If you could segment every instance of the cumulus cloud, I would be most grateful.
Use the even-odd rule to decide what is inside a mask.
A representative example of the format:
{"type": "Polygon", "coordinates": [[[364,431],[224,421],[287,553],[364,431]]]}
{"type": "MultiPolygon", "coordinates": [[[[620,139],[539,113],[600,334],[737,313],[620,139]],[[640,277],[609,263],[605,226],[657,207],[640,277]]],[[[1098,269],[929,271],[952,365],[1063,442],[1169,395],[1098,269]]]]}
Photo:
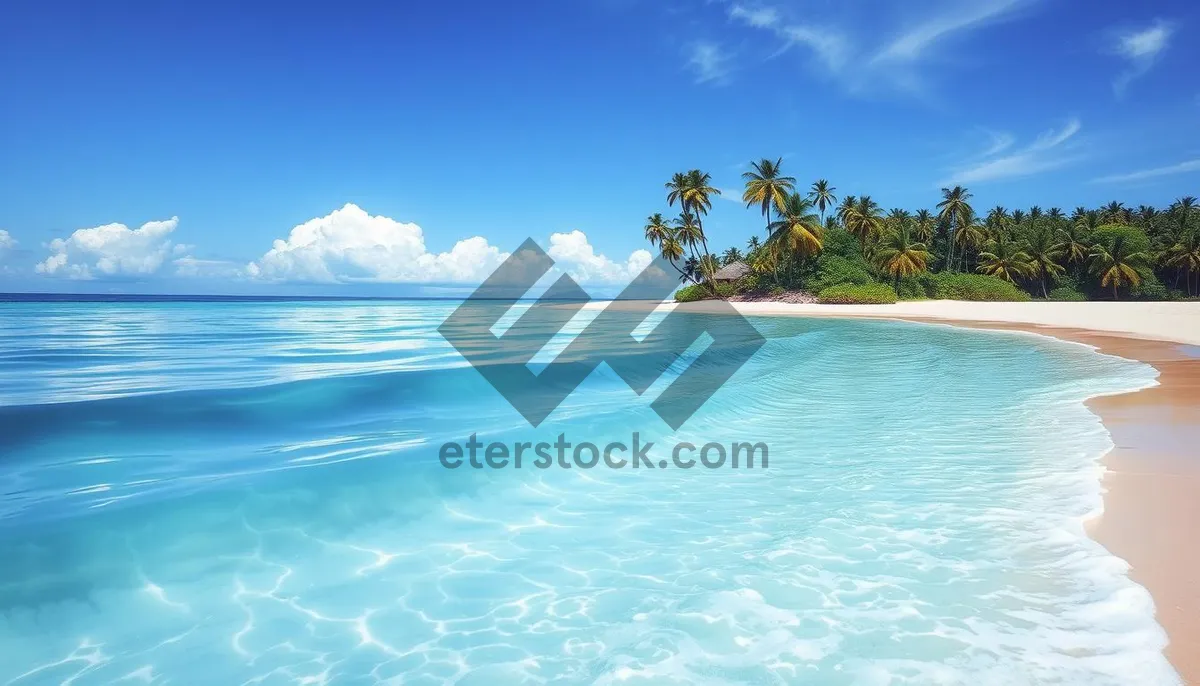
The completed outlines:
{"type": "Polygon", "coordinates": [[[643,249],[635,250],[624,263],[618,263],[601,254],[597,254],[582,231],[576,230],[567,233],[555,233],[550,236],[550,244],[546,251],[559,267],[565,269],[580,283],[613,284],[624,284],[633,280],[653,259],[649,251],[643,249]]]}
{"type": "Polygon", "coordinates": [[[506,256],[480,236],[459,241],[449,252],[431,253],[426,250],[422,229],[415,223],[402,223],[385,216],[373,216],[354,204],[348,204],[326,216],[315,218],[293,228],[287,239],[276,239],[272,248],[259,259],[246,267],[251,277],[274,281],[338,282],[369,281],[398,282],[467,282],[480,281],[500,264],[506,256]]]}
{"type": "Polygon", "coordinates": [[[1123,32],[1115,34],[1115,42],[1111,50],[1126,60],[1128,65],[1116,78],[1113,83],[1114,92],[1118,97],[1122,96],[1130,83],[1135,79],[1147,73],[1167,47],[1174,30],[1173,24],[1160,20],[1147,27],[1139,30],[1123,32]]]}
{"type": "Polygon", "coordinates": [[[16,246],[17,242],[10,234],[8,231],[0,229],[0,252],[3,252],[16,246]]]}
{"type": "Polygon", "coordinates": [[[178,225],[178,216],[167,220],[147,222],[137,229],[131,229],[123,224],[117,223],[77,230],[65,239],[54,239],[48,246],[52,254],[35,266],[36,273],[64,276],[75,279],[90,279],[100,277],[150,275],[155,273],[176,249],[169,237],[178,225]]]}
{"type": "MultiPolygon", "coordinates": [[[[244,273],[251,278],[281,282],[290,281],[335,283],[360,282],[479,284],[510,255],[478,236],[460,240],[447,252],[435,253],[427,251],[422,228],[414,223],[404,223],[385,216],[374,216],[352,203],[325,216],[312,219],[292,229],[286,239],[276,239],[270,251],[245,267],[244,273]]],[[[582,284],[626,283],[651,261],[649,252],[637,250],[624,262],[618,262],[596,252],[582,231],[551,235],[547,253],[555,260],[556,270],[568,272],[582,284]]],[[[181,273],[191,274],[228,268],[225,263],[207,262],[187,258],[176,261],[181,273]]]]}

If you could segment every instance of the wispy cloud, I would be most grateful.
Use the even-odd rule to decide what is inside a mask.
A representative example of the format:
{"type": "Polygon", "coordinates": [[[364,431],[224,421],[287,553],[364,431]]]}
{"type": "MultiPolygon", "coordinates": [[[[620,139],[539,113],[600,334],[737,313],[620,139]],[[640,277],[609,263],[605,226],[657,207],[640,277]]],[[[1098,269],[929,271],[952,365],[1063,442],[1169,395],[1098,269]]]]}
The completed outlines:
{"type": "Polygon", "coordinates": [[[687,65],[693,72],[695,82],[699,84],[710,83],[724,83],[732,69],[731,58],[718,43],[707,41],[697,41],[688,46],[686,53],[687,59],[687,65]]]}
{"type": "Polygon", "coordinates": [[[1168,46],[1175,27],[1167,21],[1158,20],[1144,29],[1115,33],[1115,41],[1111,48],[1113,52],[1128,61],[1127,67],[1117,75],[1113,83],[1114,94],[1121,98],[1131,82],[1148,72],[1168,46]]]}
{"type": "Polygon", "coordinates": [[[871,63],[896,62],[910,63],[916,61],[939,41],[967,33],[996,20],[1022,5],[1027,4],[1025,0],[977,0],[973,2],[951,6],[942,11],[923,18],[886,45],[871,58],[871,63]]]}
{"type": "Polygon", "coordinates": [[[1077,149],[1071,146],[1071,141],[1081,129],[1080,120],[1073,118],[1060,129],[1046,131],[1025,147],[1009,152],[1015,140],[1010,134],[992,134],[993,139],[990,145],[972,164],[956,170],[944,181],[938,182],[938,186],[965,184],[1028,176],[1064,166],[1080,159],[1077,149]]]}
{"type": "Polygon", "coordinates": [[[1111,183],[1139,181],[1192,172],[1200,171],[1200,159],[1193,159],[1173,165],[1096,178],[1092,182],[1101,183],[1111,183]]]}
{"type": "Polygon", "coordinates": [[[814,19],[812,11],[799,18],[771,5],[752,5],[735,2],[728,9],[728,19],[752,29],[770,32],[778,43],[776,48],[768,57],[773,58],[794,47],[805,48],[826,74],[851,92],[867,94],[887,90],[918,92],[925,90],[927,75],[923,69],[945,44],[962,40],[987,25],[1009,18],[1019,9],[1036,4],[1043,0],[976,0],[966,3],[933,0],[923,3],[903,3],[898,5],[905,17],[890,25],[878,22],[878,16],[893,16],[884,12],[866,16],[855,16],[842,5],[833,15],[814,19]],[[866,48],[857,46],[883,46],[866,48]]]}
{"type": "Polygon", "coordinates": [[[754,29],[764,30],[773,34],[780,43],[777,48],[769,57],[774,58],[795,46],[807,47],[825,65],[832,70],[839,71],[844,67],[849,53],[847,40],[841,31],[829,26],[821,26],[812,24],[786,21],[778,9],[768,6],[757,6],[752,8],[745,5],[735,3],[731,5],[728,14],[730,19],[754,29]]]}

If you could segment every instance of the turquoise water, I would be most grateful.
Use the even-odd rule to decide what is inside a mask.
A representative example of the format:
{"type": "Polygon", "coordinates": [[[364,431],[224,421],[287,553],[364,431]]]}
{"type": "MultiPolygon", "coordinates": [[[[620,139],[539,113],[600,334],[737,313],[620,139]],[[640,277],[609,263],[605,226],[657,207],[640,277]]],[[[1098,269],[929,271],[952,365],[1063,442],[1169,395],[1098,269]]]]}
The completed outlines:
{"type": "Polygon", "coordinates": [[[1166,641],[1147,593],[1127,578],[1125,564],[1085,537],[1081,521],[1101,507],[1098,458],[1110,445],[1103,427],[1080,400],[1153,384],[1151,368],[1042,337],[890,322],[755,319],[768,344],[677,433],[604,367],[534,431],[435,332],[450,303],[27,303],[0,307],[0,683],[418,684],[1172,684],[1179,680],[1160,653],[1166,641]],[[655,459],[679,441],[764,441],[771,451],[767,469],[443,469],[438,446],[476,433],[487,441],[628,440],[633,430],[656,444],[655,459]]]}

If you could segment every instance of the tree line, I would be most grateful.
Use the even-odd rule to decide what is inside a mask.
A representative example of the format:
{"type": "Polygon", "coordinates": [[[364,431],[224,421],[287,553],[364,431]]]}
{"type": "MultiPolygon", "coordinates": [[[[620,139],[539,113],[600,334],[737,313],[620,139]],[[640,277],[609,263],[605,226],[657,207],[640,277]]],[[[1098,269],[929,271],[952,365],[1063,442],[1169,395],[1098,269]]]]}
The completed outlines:
{"type": "Polygon", "coordinates": [[[681,281],[709,297],[749,292],[817,291],[840,285],[888,284],[900,298],[933,296],[920,286],[934,275],[974,274],[1004,282],[1030,297],[1060,300],[1105,299],[1176,299],[1200,296],[1200,208],[1194,196],[1181,197],[1164,210],[1146,205],[1131,208],[1116,200],[1098,208],[1075,207],[1069,214],[1059,207],[1014,209],[997,206],[981,213],[972,205],[972,193],[963,185],[941,189],[941,198],[932,209],[883,208],[868,195],[837,195],[837,189],[824,178],[813,182],[807,190],[798,190],[796,179],[782,172],[782,159],[761,159],[744,174],[743,202],[763,215],[764,233],[751,236],[744,247],[734,246],[719,252],[711,251],[703,224],[720,190],[712,186],[710,175],[699,170],[676,173],[666,184],[668,206],[679,211],[672,220],[657,212],[647,218],[643,235],[677,269],[681,281]],[[717,284],[712,277],[722,266],[745,262],[751,272],[733,285],[717,284]]]}

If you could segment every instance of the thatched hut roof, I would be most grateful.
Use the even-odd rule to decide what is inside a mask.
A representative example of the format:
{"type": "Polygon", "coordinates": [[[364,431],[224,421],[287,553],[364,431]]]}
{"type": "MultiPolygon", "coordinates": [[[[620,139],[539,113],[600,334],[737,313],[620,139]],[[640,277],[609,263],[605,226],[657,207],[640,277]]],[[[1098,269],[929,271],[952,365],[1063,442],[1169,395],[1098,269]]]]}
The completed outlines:
{"type": "Polygon", "coordinates": [[[750,273],[750,267],[745,263],[741,261],[735,261],[721,268],[715,272],[713,276],[714,280],[723,281],[734,281],[750,273]]]}

